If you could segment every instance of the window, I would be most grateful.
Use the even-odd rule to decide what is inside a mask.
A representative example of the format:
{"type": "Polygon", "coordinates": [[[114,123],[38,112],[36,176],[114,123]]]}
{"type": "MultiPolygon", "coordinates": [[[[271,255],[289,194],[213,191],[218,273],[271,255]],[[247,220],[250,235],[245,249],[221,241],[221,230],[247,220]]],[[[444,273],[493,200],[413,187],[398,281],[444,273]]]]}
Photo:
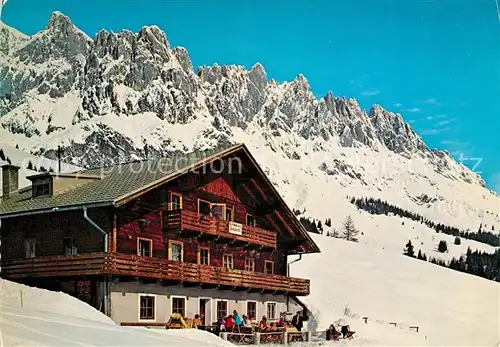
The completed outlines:
{"type": "Polygon", "coordinates": [[[224,254],[223,257],[223,267],[227,269],[233,269],[233,255],[231,254],[224,254]]]}
{"type": "Polygon", "coordinates": [[[256,308],[257,310],[257,305],[255,301],[247,301],[247,315],[249,318],[250,319],[256,319],[257,317],[257,313],[256,308]]]}
{"type": "Polygon", "coordinates": [[[217,318],[224,317],[226,317],[228,313],[228,305],[227,301],[217,301],[217,318]]]}
{"type": "Polygon", "coordinates": [[[25,253],[25,258],[32,258],[36,257],[36,240],[34,239],[27,239],[24,241],[25,253]]]}
{"type": "Polygon", "coordinates": [[[145,295],[140,295],[139,298],[140,302],[139,305],[140,305],[139,309],[140,313],[139,318],[141,320],[154,320],[155,318],[155,296],[145,295]]]}
{"type": "Polygon", "coordinates": [[[203,265],[210,265],[210,249],[207,247],[200,247],[198,251],[198,264],[203,265]]]}
{"type": "Polygon", "coordinates": [[[50,193],[50,184],[48,183],[44,183],[46,184],[36,184],[35,187],[35,196],[40,196],[49,195],[50,193]]]}
{"type": "Polygon", "coordinates": [[[217,220],[224,220],[226,216],[226,208],[225,204],[216,203],[212,203],[211,206],[211,212],[212,218],[216,219],[217,220]]]}
{"type": "Polygon", "coordinates": [[[256,225],[255,221],[255,217],[253,215],[247,214],[246,220],[246,224],[249,226],[254,226],[256,225]]]}
{"type": "Polygon", "coordinates": [[[265,263],[265,267],[264,272],[266,274],[273,274],[274,272],[274,262],[272,261],[267,261],[266,259],[265,263]]]}
{"type": "Polygon", "coordinates": [[[245,271],[247,271],[254,272],[255,266],[255,262],[253,258],[246,258],[245,261],[245,271]]]}
{"type": "Polygon", "coordinates": [[[150,239],[142,238],[138,238],[137,245],[137,254],[138,256],[147,257],[152,257],[152,240],[150,239]]]}
{"type": "Polygon", "coordinates": [[[200,217],[205,216],[210,216],[211,214],[211,206],[210,202],[204,200],[198,199],[198,210],[200,217]]]}
{"type": "Polygon", "coordinates": [[[182,209],[182,195],[179,193],[174,192],[170,192],[169,209],[170,210],[177,210],[182,209]]]}
{"type": "Polygon", "coordinates": [[[276,319],[276,303],[267,303],[267,318],[270,319],[276,319]]]}
{"type": "Polygon", "coordinates": [[[65,238],[64,237],[63,242],[64,255],[75,255],[77,254],[76,239],[70,238],[65,238]]]}
{"type": "Polygon", "coordinates": [[[33,194],[35,197],[40,196],[50,195],[51,185],[51,179],[50,177],[46,177],[44,178],[40,178],[34,181],[33,184],[33,194]]]}
{"type": "Polygon", "coordinates": [[[226,217],[225,219],[229,221],[234,221],[234,219],[233,208],[227,207],[226,208],[226,217]]]}
{"type": "Polygon", "coordinates": [[[179,241],[170,240],[169,243],[169,260],[177,261],[182,262],[183,260],[183,243],[179,241]]]}
{"type": "Polygon", "coordinates": [[[172,297],[172,314],[174,313],[178,313],[183,317],[185,317],[185,307],[186,299],[182,297],[172,297]]]}

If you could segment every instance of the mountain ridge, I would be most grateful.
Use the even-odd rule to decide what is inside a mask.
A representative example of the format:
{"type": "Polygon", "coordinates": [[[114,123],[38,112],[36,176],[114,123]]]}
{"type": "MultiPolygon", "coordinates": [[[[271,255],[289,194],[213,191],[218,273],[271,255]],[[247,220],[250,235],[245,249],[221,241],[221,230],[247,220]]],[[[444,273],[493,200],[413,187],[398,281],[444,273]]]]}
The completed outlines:
{"type": "MultiPolygon", "coordinates": [[[[467,210],[475,210],[476,201],[496,199],[496,195],[487,191],[481,177],[453,159],[447,151],[430,149],[399,113],[390,112],[376,104],[366,113],[353,98],[339,97],[330,92],[319,98],[314,95],[305,76],[300,74],[291,81],[279,83],[268,76],[263,65],[257,62],[250,69],[237,65],[218,65],[193,67],[188,51],[182,47],[171,47],[166,34],[156,26],[143,26],[137,34],[125,29],[117,33],[100,30],[93,39],[73,25],[68,17],[56,12],[52,15],[46,28],[30,37],[11,34],[14,30],[2,29],[0,40],[9,40],[9,50],[0,52],[0,120],[0,139],[34,155],[55,159],[57,146],[61,146],[64,153],[63,160],[81,167],[92,167],[141,159],[147,156],[162,156],[179,151],[188,151],[209,148],[221,143],[244,142],[259,154],[264,166],[285,195],[298,206],[307,199],[299,182],[289,183],[300,176],[306,186],[309,179],[320,179],[324,184],[347,189],[368,189],[373,197],[385,198],[399,181],[398,199],[403,199],[398,205],[402,206],[424,193],[439,202],[455,199],[454,204],[466,204],[458,198],[467,200],[467,210]],[[456,193],[465,190],[475,191],[470,198],[456,193]],[[288,164],[292,173],[281,172],[288,164]],[[415,181],[415,187],[407,186],[408,181],[415,181]],[[273,169],[275,162],[282,164],[273,169]]],[[[477,212],[474,216],[466,225],[478,224],[477,212]]],[[[446,213],[451,220],[454,212],[447,206],[446,213]]],[[[425,207],[435,208],[436,204],[425,207]]]]}

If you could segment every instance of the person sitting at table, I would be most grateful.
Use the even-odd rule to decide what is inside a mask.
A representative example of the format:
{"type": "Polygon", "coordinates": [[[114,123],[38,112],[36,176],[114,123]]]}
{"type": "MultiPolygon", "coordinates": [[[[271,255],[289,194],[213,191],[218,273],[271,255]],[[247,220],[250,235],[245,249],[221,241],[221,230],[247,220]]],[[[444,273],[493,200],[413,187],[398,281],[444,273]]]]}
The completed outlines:
{"type": "Polygon", "coordinates": [[[243,319],[242,324],[243,327],[250,328],[251,326],[251,322],[247,315],[243,315],[243,319]]]}
{"type": "Polygon", "coordinates": [[[279,321],[278,324],[279,327],[286,327],[287,325],[286,321],[285,321],[283,316],[281,316],[279,321]]]}
{"type": "Polygon", "coordinates": [[[268,329],[267,320],[265,316],[263,316],[262,319],[259,324],[259,328],[263,330],[267,330],[268,329]]]}
{"type": "Polygon", "coordinates": [[[199,329],[198,328],[201,324],[200,314],[196,314],[194,319],[193,320],[191,324],[191,327],[195,329],[199,329]]]}
{"type": "Polygon", "coordinates": [[[233,332],[235,325],[234,320],[232,315],[230,315],[226,318],[225,325],[226,331],[231,332],[233,332]]]}

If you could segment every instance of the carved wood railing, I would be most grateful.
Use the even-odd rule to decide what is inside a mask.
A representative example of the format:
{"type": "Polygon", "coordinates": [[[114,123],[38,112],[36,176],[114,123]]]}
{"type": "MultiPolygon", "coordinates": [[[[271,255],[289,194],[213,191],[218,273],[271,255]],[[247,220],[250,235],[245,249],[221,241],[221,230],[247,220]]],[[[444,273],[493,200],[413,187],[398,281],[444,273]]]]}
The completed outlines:
{"type": "Polygon", "coordinates": [[[31,259],[2,260],[0,275],[5,278],[50,277],[64,277],[102,275],[129,276],[151,278],[194,283],[220,285],[235,288],[243,288],[290,293],[296,295],[309,295],[310,284],[309,280],[278,275],[226,269],[214,266],[172,261],[163,258],[153,257],[142,257],[134,255],[114,253],[88,253],[79,255],[63,256],[39,257],[31,259]]]}
{"type": "Polygon", "coordinates": [[[66,255],[37,257],[29,259],[3,260],[0,263],[0,276],[7,278],[12,277],[18,278],[31,277],[40,277],[71,276],[100,275],[106,273],[108,269],[109,256],[102,252],[96,253],[89,253],[67,256],[66,255]]]}
{"type": "Polygon", "coordinates": [[[277,236],[275,232],[256,227],[245,225],[241,225],[241,235],[235,234],[229,232],[229,221],[222,220],[218,220],[205,216],[202,217],[196,212],[185,210],[164,211],[164,228],[167,230],[186,230],[198,232],[231,239],[252,244],[268,247],[275,249],[277,244],[276,240],[277,236]]]}

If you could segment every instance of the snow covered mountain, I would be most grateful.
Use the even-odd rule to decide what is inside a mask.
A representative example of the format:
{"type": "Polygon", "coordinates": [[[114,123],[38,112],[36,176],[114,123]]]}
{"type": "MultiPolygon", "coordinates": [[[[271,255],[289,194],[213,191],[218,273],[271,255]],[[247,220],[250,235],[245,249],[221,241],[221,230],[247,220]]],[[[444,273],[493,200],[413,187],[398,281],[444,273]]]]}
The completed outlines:
{"type": "MultiPolygon", "coordinates": [[[[498,197],[485,188],[481,177],[454,161],[447,152],[430,149],[401,117],[376,105],[367,113],[361,109],[356,100],[337,97],[330,93],[319,99],[314,96],[305,77],[300,75],[290,82],[280,83],[268,79],[263,66],[257,63],[249,70],[241,66],[213,66],[194,69],[186,49],[179,47],[171,47],[164,32],[154,26],[142,28],[137,34],[127,30],[116,33],[101,30],[93,40],[73,25],[68,17],[57,12],[52,15],[46,28],[29,38],[2,23],[0,31],[0,144],[16,145],[25,152],[54,159],[58,144],[63,147],[65,162],[80,166],[93,166],[144,158],[147,152],[149,156],[166,155],[173,152],[207,148],[225,142],[246,142],[291,206],[306,210],[308,215],[319,219],[330,218],[340,222],[347,214],[359,214],[345,196],[378,197],[439,222],[476,230],[480,223],[500,226],[498,197]]],[[[355,217],[369,219],[370,215],[363,214],[355,217]]]]}

